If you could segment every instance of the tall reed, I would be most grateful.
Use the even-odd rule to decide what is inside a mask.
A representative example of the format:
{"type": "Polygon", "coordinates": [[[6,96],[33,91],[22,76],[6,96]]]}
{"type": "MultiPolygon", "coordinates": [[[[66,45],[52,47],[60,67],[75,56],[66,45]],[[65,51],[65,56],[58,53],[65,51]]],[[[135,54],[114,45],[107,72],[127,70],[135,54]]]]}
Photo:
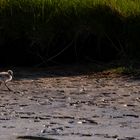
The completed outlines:
{"type": "MultiPolygon", "coordinates": [[[[61,54],[65,53],[66,49],[73,48],[69,51],[73,50],[72,54],[80,59],[86,56],[94,56],[98,58],[103,58],[107,56],[114,51],[118,57],[122,57],[128,55],[134,57],[139,57],[140,51],[139,45],[140,45],[139,37],[140,33],[140,0],[74,0],[0,0],[0,47],[4,46],[8,48],[12,46],[12,49],[21,50],[21,49],[25,50],[32,56],[33,52],[40,59],[50,60],[50,58],[54,58],[61,54]]],[[[111,57],[108,59],[112,59],[111,57]]]]}

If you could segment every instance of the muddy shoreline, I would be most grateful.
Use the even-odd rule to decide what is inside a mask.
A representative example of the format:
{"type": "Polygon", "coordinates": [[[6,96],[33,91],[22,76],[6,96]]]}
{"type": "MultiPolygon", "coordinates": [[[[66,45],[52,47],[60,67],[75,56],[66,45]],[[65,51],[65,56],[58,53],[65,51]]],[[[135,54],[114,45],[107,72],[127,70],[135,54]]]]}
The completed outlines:
{"type": "Polygon", "coordinates": [[[109,73],[89,74],[81,74],[81,72],[63,71],[59,70],[55,71],[38,70],[32,71],[27,69],[22,71],[18,69],[15,73],[15,77],[13,81],[7,85],[14,91],[10,92],[3,86],[0,87],[0,135],[0,140],[15,140],[19,137],[18,139],[43,139],[51,138],[57,140],[96,140],[140,140],[140,80],[131,77],[119,75],[113,75],[109,73]]]}

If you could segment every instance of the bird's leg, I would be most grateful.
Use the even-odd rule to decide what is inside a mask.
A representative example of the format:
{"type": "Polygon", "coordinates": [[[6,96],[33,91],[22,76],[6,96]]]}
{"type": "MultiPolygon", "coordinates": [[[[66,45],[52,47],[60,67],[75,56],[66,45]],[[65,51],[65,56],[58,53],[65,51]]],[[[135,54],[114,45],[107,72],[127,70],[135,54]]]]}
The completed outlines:
{"type": "Polygon", "coordinates": [[[5,81],[4,83],[5,85],[9,91],[13,91],[6,85],[5,81]]]}

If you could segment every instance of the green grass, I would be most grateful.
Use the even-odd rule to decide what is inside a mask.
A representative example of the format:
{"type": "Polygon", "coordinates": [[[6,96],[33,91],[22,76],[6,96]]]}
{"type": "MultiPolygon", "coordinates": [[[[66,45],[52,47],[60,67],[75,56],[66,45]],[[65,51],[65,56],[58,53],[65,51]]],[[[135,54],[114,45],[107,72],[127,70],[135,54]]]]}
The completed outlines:
{"type": "Polygon", "coordinates": [[[72,53],[75,58],[81,59],[86,56],[92,57],[92,50],[93,52],[93,57],[95,54],[95,59],[101,58],[103,59],[107,57],[112,51],[116,53],[117,58],[123,58],[127,56],[131,58],[135,57],[140,58],[140,43],[139,39],[140,31],[140,0],[0,0],[0,48],[5,46],[8,48],[12,45],[13,49],[17,50],[17,51],[22,49],[27,51],[31,56],[35,55],[38,59],[46,61],[51,58],[53,59],[61,54],[63,54],[67,49],[72,48],[73,52],[72,53]],[[104,52],[106,54],[104,57],[104,52]]]}

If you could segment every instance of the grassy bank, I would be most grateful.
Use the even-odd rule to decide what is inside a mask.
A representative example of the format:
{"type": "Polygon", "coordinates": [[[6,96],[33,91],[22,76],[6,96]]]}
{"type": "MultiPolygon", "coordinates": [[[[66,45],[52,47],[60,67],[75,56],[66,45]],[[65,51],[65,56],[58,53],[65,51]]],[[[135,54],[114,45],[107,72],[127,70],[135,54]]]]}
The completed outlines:
{"type": "Polygon", "coordinates": [[[140,41],[139,37],[140,33],[140,2],[137,0],[124,0],[126,1],[118,0],[0,0],[0,46],[2,51],[0,58],[2,58],[0,62],[12,63],[16,61],[20,60],[24,62],[35,63],[46,63],[54,61],[64,61],[69,62],[99,60],[107,60],[127,58],[135,58],[139,59],[140,55],[140,41]],[[8,48],[10,54],[8,55],[12,58],[8,59],[5,54],[8,48]]]}

